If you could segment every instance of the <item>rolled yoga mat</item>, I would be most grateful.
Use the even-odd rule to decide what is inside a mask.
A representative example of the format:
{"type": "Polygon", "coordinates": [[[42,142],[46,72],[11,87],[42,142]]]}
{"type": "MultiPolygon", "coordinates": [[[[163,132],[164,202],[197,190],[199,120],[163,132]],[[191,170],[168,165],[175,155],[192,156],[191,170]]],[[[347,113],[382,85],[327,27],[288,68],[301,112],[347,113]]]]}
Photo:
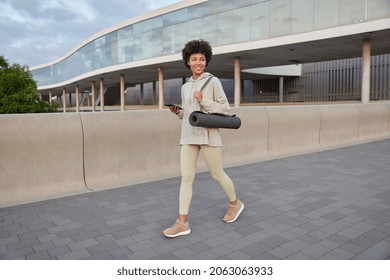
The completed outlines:
{"type": "Polygon", "coordinates": [[[241,122],[240,118],[234,115],[228,115],[228,116],[220,114],[207,114],[203,112],[199,111],[193,111],[189,117],[189,121],[192,126],[196,126],[210,128],[220,128],[233,129],[237,129],[241,126],[241,122]]]}

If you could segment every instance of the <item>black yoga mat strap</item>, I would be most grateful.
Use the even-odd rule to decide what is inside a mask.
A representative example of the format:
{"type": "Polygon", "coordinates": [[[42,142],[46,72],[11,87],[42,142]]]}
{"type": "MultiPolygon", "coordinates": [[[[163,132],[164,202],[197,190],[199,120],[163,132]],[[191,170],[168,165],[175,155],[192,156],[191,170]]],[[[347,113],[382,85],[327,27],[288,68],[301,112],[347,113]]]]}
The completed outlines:
{"type": "MultiPolygon", "coordinates": [[[[202,86],[200,90],[202,92],[203,90],[207,85],[213,77],[212,75],[211,75],[202,86]]],[[[203,111],[203,109],[201,105],[199,103],[199,109],[202,113],[203,111]]],[[[214,94],[213,95],[214,97],[214,94]]]]}
{"type": "Polygon", "coordinates": [[[200,90],[201,91],[204,89],[213,77],[214,76],[210,76],[202,86],[200,90]]]}

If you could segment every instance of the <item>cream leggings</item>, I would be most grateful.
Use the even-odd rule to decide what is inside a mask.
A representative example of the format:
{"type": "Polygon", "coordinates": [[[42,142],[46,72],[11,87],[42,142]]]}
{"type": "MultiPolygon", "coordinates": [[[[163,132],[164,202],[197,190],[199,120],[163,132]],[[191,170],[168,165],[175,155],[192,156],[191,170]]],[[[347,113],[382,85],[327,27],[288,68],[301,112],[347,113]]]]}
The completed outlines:
{"type": "Polygon", "coordinates": [[[182,177],[181,181],[179,202],[180,206],[179,214],[183,215],[187,215],[188,213],[192,197],[193,182],[195,177],[196,164],[200,150],[202,150],[203,155],[212,176],[219,184],[225,192],[231,202],[235,201],[236,197],[234,185],[232,181],[224,171],[222,161],[222,151],[221,147],[212,147],[204,145],[201,146],[197,145],[181,145],[181,156],[180,160],[182,177]]]}

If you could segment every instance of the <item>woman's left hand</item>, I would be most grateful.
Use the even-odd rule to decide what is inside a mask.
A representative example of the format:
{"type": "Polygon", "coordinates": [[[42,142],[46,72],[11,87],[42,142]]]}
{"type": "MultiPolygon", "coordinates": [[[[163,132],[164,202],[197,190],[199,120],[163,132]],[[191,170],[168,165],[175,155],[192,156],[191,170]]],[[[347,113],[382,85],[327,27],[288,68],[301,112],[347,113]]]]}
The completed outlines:
{"type": "Polygon", "coordinates": [[[195,99],[198,99],[196,100],[200,103],[202,101],[203,97],[202,93],[199,91],[195,91],[193,95],[195,99]]]}

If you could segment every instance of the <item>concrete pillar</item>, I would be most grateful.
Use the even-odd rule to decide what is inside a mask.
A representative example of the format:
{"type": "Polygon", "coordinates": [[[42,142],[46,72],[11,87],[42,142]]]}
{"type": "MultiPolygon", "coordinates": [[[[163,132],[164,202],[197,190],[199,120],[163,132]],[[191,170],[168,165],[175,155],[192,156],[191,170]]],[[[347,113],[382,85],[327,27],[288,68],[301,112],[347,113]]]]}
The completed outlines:
{"type": "Polygon", "coordinates": [[[155,105],[157,104],[156,89],[156,83],[157,82],[153,81],[153,94],[152,92],[153,97],[152,104],[155,105]]]}
{"type": "Polygon", "coordinates": [[[164,76],[163,69],[161,66],[158,70],[159,76],[159,109],[161,110],[163,109],[164,95],[164,76]]]}
{"type": "Polygon", "coordinates": [[[144,85],[142,82],[140,85],[140,105],[144,105],[144,85]]]}
{"type": "Polygon", "coordinates": [[[52,90],[49,90],[49,103],[52,104],[52,90]]]}
{"type": "Polygon", "coordinates": [[[63,102],[63,112],[66,113],[66,88],[63,88],[62,100],[63,102]]]}
{"type": "Polygon", "coordinates": [[[283,77],[279,77],[279,102],[282,103],[284,102],[283,95],[284,83],[284,79],[283,77]]]}
{"type": "Polygon", "coordinates": [[[240,57],[236,57],[234,61],[234,107],[240,107],[241,99],[241,86],[240,67],[240,57]]]}
{"type": "Polygon", "coordinates": [[[91,92],[92,96],[91,100],[92,104],[91,103],[92,108],[92,112],[95,112],[96,110],[96,88],[95,81],[92,81],[91,86],[91,92]]]}
{"type": "Polygon", "coordinates": [[[104,105],[105,107],[104,100],[104,78],[101,78],[100,81],[100,111],[103,112],[104,110],[104,105]]]}
{"type": "Polygon", "coordinates": [[[79,112],[80,110],[79,105],[80,101],[79,92],[79,85],[76,85],[76,91],[75,89],[76,93],[76,112],[79,112]]]}
{"type": "Polygon", "coordinates": [[[361,97],[362,103],[368,103],[370,100],[370,72],[371,52],[371,40],[369,39],[365,39],[363,40],[362,51],[362,88],[361,97]]]}
{"type": "Polygon", "coordinates": [[[120,77],[120,90],[121,106],[121,111],[125,111],[125,78],[124,74],[121,74],[120,77]]]}

